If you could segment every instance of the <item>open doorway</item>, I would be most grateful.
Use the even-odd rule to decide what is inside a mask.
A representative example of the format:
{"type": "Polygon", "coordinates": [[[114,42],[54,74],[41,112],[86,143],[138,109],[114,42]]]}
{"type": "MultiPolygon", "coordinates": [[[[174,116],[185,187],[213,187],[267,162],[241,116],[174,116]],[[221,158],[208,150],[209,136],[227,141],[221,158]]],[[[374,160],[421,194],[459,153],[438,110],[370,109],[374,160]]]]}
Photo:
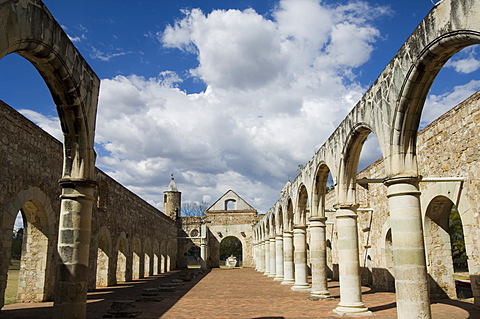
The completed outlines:
{"type": "Polygon", "coordinates": [[[226,266],[226,262],[229,257],[233,257],[237,260],[235,267],[242,267],[243,263],[243,255],[242,244],[240,240],[236,237],[232,236],[227,236],[221,241],[220,246],[220,266],[226,266]]]}

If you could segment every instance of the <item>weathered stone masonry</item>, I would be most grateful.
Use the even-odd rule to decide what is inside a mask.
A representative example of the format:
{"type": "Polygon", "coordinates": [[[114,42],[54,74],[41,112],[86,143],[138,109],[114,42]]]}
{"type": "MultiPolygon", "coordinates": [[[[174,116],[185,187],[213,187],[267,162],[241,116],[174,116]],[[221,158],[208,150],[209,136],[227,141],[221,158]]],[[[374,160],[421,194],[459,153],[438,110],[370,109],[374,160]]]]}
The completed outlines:
{"type": "MultiPolygon", "coordinates": [[[[2,102],[0,106],[0,126],[2,130],[0,157],[0,165],[2,172],[0,179],[0,211],[3,239],[0,243],[2,256],[1,273],[1,301],[3,296],[10,257],[11,234],[15,217],[21,208],[24,212],[27,222],[29,249],[22,258],[23,272],[19,293],[19,301],[37,301],[52,300],[55,282],[55,268],[58,257],[56,251],[60,206],[60,194],[61,190],[56,182],[61,175],[62,159],[62,144],[20,114],[2,102]],[[37,277],[44,275],[41,281],[37,277]],[[32,261],[33,257],[41,260],[32,261]]],[[[97,271],[104,271],[105,282],[96,282],[100,286],[112,285],[119,281],[123,281],[159,273],[166,269],[165,260],[169,257],[171,265],[175,266],[177,246],[176,236],[177,232],[175,221],[141,199],[98,169],[95,176],[98,183],[93,207],[91,243],[90,247],[88,288],[95,289],[97,271]],[[99,246],[106,256],[106,260],[97,259],[99,246]],[[126,259],[120,262],[117,258],[123,254],[126,259]],[[97,269],[97,260],[105,264],[97,269]],[[134,254],[140,258],[134,263],[134,254]],[[145,260],[149,260],[151,264],[145,266],[145,260]],[[134,268],[138,268],[138,274],[134,275],[134,268]],[[123,274],[119,273],[119,269],[123,269],[123,274]]]]}

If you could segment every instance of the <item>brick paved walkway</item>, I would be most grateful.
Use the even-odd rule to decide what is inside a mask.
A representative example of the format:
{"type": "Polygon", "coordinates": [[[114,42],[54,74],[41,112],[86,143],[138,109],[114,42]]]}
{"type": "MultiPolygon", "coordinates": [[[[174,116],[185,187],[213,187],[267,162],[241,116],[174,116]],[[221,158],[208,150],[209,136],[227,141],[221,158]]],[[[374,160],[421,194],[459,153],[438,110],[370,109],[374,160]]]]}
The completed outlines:
{"type": "MultiPolygon", "coordinates": [[[[332,312],[339,301],[339,286],[337,281],[329,282],[330,291],[336,300],[328,301],[310,301],[306,299],[308,292],[295,292],[290,290],[290,286],[283,286],[269,278],[251,269],[214,269],[208,273],[202,275],[169,293],[161,293],[166,298],[159,302],[136,302],[137,308],[143,312],[137,318],[173,318],[177,319],[186,318],[192,319],[209,318],[272,318],[276,319],[291,318],[340,318],[332,312]]],[[[170,282],[174,278],[178,278],[185,270],[172,272],[167,275],[155,276],[144,279],[126,283],[113,287],[103,288],[88,294],[87,318],[102,318],[110,308],[113,300],[138,299],[144,288],[157,287],[162,283],[170,282]]],[[[433,319],[447,319],[480,318],[480,309],[469,303],[456,300],[441,300],[432,302],[433,319]]],[[[364,287],[363,300],[368,308],[372,311],[375,318],[396,318],[395,298],[394,293],[376,292],[364,287]]],[[[0,314],[0,318],[31,318],[40,319],[52,317],[52,302],[31,304],[16,304],[5,306],[0,314]]]]}

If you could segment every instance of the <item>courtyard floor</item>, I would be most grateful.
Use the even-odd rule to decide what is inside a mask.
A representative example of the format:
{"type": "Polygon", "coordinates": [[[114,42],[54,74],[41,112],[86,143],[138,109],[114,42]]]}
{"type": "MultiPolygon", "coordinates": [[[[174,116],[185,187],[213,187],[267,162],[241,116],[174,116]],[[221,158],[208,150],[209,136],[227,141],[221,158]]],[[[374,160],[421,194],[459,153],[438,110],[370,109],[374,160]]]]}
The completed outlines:
{"type": "MultiPolygon", "coordinates": [[[[336,299],[329,301],[310,301],[306,299],[308,292],[293,292],[289,286],[284,286],[261,274],[252,269],[229,269],[217,268],[205,273],[177,288],[175,292],[165,292],[160,294],[165,298],[160,302],[148,301],[136,301],[135,305],[142,313],[136,318],[187,318],[191,319],[208,318],[272,318],[276,319],[289,318],[337,318],[341,317],[332,312],[339,302],[339,282],[329,281],[330,292],[336,299]]],[[[193,270],[182,270],[125,283],[112,287],[102,288],[88,294],[87,318],[103,318],[114,300],[138,300],[144,288],[156,288],[162,283],[170,282],[181,274],[193,270]]],[[[455,300],[432,300],[432,317],[436,319],[445,319],[480,318],[480,309],[471,303],[455,300]]],[[[395,297],[394,293],[378,292],[363,287],[363,302],[373,313],[373,318],[396,318],[395,297]]],[[[18,303],[4,306],[0,314],[0,318],[33,318],[37,319],[52,318],[52,302],[44,303],[18,303]]]]}

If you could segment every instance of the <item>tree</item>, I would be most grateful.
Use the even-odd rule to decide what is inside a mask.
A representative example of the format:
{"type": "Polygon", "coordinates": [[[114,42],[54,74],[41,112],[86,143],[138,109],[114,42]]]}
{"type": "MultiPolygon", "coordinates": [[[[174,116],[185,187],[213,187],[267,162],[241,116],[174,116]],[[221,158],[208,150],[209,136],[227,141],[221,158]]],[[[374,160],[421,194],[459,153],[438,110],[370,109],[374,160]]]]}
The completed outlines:
{"type": "Polygon", "coordinates": [[[204,216],[205,210],[209,207],[209,203],[205,202],[206,201],[203,201],[199,202],[186,202],[182,204],[181,211],[181,216],[195,216],[199,217],[200,216],[204,216]]]}
{"type": "Polygon", "coordinates": [[[467,267],[467,258],[464,237],[462,221],[457,208],[453,205],[449,218],[449,225],[448,232],[450,236],[452,256],[454,268],[456,272],[460,271],[464,271],[467,267]]]}
{"type": "Polygon", "coordinates": [[[232,255],[238,258],[242,258],[242,245],[241,241],[237,238],[233,236],[228,236],[223,239],[220,244],[220,259],[223,260],[227,260],[225,259],[232,255]]]}
{"type": "Polygon", "coordinates": [[[11,258],[19,259],[21,255],[22,250],[23,236],[24,230],[25,229],[21,228],[16,231],[13,232],[12,244],[11,251],[11,258]]]}

